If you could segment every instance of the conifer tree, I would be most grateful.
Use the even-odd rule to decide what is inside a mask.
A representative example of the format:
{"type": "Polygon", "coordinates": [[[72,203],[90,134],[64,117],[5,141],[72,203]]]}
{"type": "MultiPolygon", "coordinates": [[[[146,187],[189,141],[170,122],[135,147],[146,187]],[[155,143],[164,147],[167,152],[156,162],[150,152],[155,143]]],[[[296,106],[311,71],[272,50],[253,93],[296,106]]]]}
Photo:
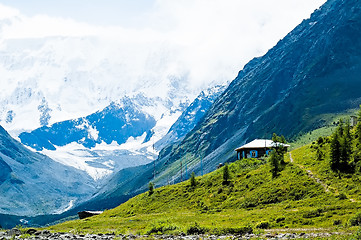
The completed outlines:
{"type": "Polygon", "coordinates": [[[230,179],[230,176],[228,164],[226,163],[224,167],[223,168],[223,184],[228,184],[230,179]]]}
{"type": "Polygon", "coordinates": [[[361,160],[361,106],[360,104],[360,109],[358,113],[358,121],[356,125],[355,136],[355,149],[353,155],[354,162],[355,164],[361,160]]]}
{"type": "Polygon", "coordinates": [[[149,187],[149,193],[148,191],[149,196],[153,194],[154,192],[154,183],[153,182],[149,182],[148,189],[149,187]]]}
{"type": "Polygon", "coordinates": [[[330,150],[330,157],[331,157],[330,161],[331,169],[334,170],[338,170],[340,166],[341,144],[340,146],[339,137],[339,132],[337,131],[336,130],[331,139],[330,150]]]}
{"type": "Polygon", "coordinates": [[[274,149],[273,151],[271,151],[268,159],[271,169],[272,176],[273,178],[277,176],[279,172],[279,158],[277,153],[274,149]]]}
{"type": "Polygon", "coordinates": [[[195,187],[197,184],[195,177],[195,173],[193,172],[192,171],[190,181],[190,185],[191,187],[195,187]]]}
{"type": "Polygon", "coordinates": [[[340,170],[348,170],[351,157],[352,153],[352,139],[350,129],[350,122],[348,121],[346,121],[342,131],[343,134],[339,141],[340,141],[340,146],[341,150],[340,155],[340,170]]]}
{"type": "Polygon", "coordinates": [[[273,133],[272,140],[275,144],[276,142],[276,146],[273,147],[273,151],[277,152],[276,153],[276,158],[278,159],[278,163],[280,164],[284,164],[284,154],[286,153],[287,149],[287,148],[282,145],[286,143],[286,140],[284,136],[279,136],[275,133],[273,133]]]}

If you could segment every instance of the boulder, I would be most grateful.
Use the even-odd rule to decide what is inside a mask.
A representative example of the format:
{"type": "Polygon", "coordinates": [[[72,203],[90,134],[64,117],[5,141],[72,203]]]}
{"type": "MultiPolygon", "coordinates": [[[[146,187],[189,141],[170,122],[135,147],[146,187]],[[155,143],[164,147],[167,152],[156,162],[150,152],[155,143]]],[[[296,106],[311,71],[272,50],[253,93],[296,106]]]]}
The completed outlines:
{"type": "Polygon", "coordinates": [[[8,230],[7,233],[8,236],[20,236],[21,235],[21,231],[19,229],[15,228],[8,230]]]}

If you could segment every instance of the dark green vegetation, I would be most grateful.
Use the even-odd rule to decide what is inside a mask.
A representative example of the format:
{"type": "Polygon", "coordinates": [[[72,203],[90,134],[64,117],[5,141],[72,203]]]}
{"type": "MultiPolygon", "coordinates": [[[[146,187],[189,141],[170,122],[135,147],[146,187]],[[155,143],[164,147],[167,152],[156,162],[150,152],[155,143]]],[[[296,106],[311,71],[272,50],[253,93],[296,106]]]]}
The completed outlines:
{"type": "Polygon", "coordinates": [[[284,155],[287,151],[287,148],[282,145],[286,143],[285,137],[283,136],[278,136],[274,133],[272,137],[272,141],[276,143],[282,143],[272,148],[273,150],[270,154],[268,161],[270,165],[272,176],[273,177],[277,177],[282,166],[283,165],[285,164],[284,159],[284,155]]]}
{"type": "MultiPolygon", "coordinates": [[[[105,211],[103,214],[87,219],[67,222],[51,227],[51,230],[60,231],[95,232],[137,233],[141,234],[164,233],[213,233],[217,234],[232,233],[242,233],[269,228],[321,228],[327,231],[335,231],[356,230],[351,226],[357,224],[360,218],[356,213],[361,211],[361,203],[359,197],[361,186],[358,173],[341,173],[341,178],[330,168],[329,159],[316,160],[316,143],[292,151],[293,162],[291,162],[288,154],[285,155],[285,161],[277,177],[272,177],[270,165],[266,159],[244,159],[225,166],[202,177],[195,177],[196,185],[192,185],[191,181],[186,181],[178,184],[156,188],[153,194],[146,193],[138,195],[115,209],[105,211]],[[325,182],[317,182],[316,177],[325,182]],[[314,176],[310,176],[309,169],[314,176]]],[[[324,152],[331,145],[327,142],[323,144],[324,152]]]]}

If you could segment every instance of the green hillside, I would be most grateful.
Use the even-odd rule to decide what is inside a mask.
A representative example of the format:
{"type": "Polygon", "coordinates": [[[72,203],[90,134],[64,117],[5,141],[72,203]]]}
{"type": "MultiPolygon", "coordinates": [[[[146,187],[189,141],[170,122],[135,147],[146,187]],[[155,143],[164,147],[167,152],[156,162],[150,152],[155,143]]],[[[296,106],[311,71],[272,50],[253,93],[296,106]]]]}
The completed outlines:
{"type": "Polygon", "coordinates": [[[292,160],[287,152],[286,161],[278,177],[273,178],[266,160],[247,159],[238,161],[229,165],[231,179],[226,184],[223,180],[223,173],[224,167],[202,177],[196,177],[196,187],[191,187],[190,180],[174,185],[157,188],[150,196],[148,192],[139,195],[114,209],[106,211],[100,215],[86,219],[67,222],[49,228],[55,231],[71,231],[81,233],[104,233],[108,232],[141,234],[160,233],[234,233],[269,228],[318,228],[341,231],[350,229],[350,219],[354,217],[361,207],[361,198],[358,197],[361,186],[359,173],[353,173],[338,175],[333,173],[329,166],[327,158],[323,160],[315,160],[316,151],[312,144],[291,151],[292,160]]]}

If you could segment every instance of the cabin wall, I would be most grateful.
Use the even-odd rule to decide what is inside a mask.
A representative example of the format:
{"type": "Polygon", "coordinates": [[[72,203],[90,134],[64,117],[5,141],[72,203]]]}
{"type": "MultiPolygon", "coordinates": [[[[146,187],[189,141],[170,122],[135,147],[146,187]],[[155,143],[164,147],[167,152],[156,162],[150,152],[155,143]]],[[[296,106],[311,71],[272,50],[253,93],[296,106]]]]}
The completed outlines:
{"type": "Polygon", "coordinates": [[[259,158],[264,156],[264,155],[268,154],[271,149],[267,148],[257,148],[253,149],[242,149],[237,151],[237,159],[239,160],[245,158],[259,158]]]}

